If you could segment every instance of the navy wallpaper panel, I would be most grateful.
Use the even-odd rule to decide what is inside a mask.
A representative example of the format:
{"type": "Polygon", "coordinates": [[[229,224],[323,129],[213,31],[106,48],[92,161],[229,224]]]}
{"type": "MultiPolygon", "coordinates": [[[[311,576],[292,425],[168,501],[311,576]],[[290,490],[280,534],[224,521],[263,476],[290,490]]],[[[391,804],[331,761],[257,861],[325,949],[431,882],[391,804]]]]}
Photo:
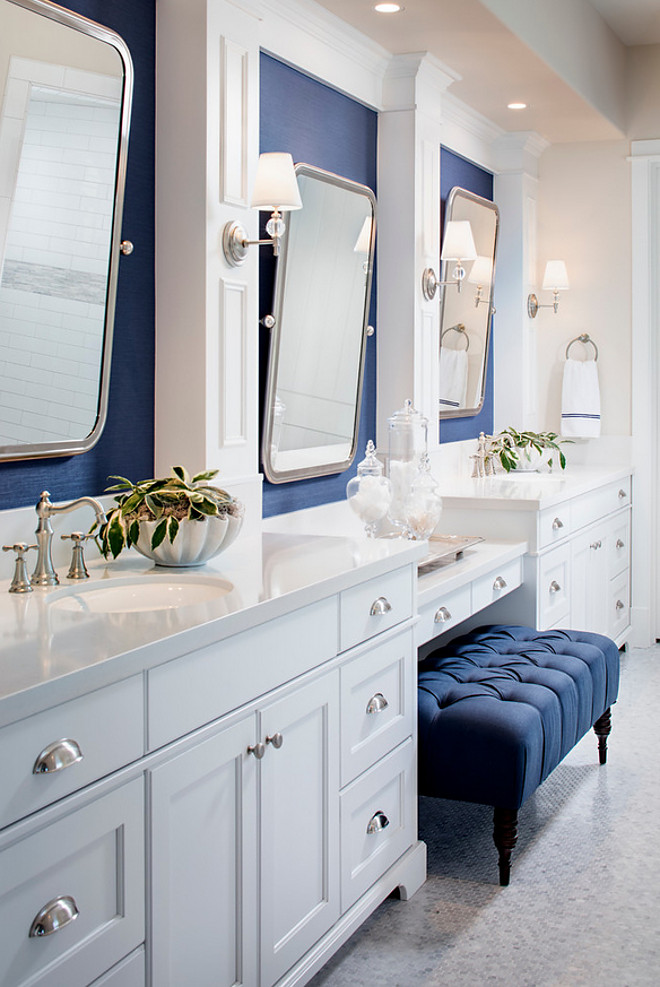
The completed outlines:
{"type": "MultiPolygon", "coordinates": [[[[361,104],[263,53],[261,59],[260,120],[260,148],[262,152],[288,151],[296,161],[316,166],[364,184],[376,191],[377,129],[377,114],[361,104]]],[[[343,499],[348,479],[354,475],[369,438],[375,439],[376,423],[376,343],[374,335],[368,339],[357,455],[351,468],[340,474],[274,485],[264,479],[263,498],[263,515],[268,516],[343,499]]],[[[268,248],[263,248],[260,255],[260,317],[272,310],[274,262],[268,248]]],[[[260,328],[260,379],[262,416],[269,342],[267,330],[260,328]]],[[[375,325],[375,278],[372,293],[370,324],[375,325]]]]}
{"type": "MultiPolygon", "coordinates": [[[[442,147],[441,152],[441,219],[444,227],[444,209],[447,198],[452,188],[458,186],[489,200],[493,201],[493,176],[482,168],[442,147]]],[[[489,349],[484,403],[479,415],[453,419],[441,420],[439,424],[440,443],[451,442],[478,437],[481,431],[490,434],[493,430],[493,388],[494,372],[493,355],[494,349],[491,338],[491,344],[489,349]]],[[[495,331],[494,323],[491,332],[495,331]]]]}
{"type": "Polygon", "coordinates": [[[135,74],[132,118],[123,222],[123,237],[135,242],[135,252],[121,261],[118,287],[109,403],[107,423],[97,446],[83,455],[0,463],[0,510],[36,503],[42,490],[48,488],[54,501],[85,495],[98,495],[106,487],[108,474],[121,474],[137,479],[153,475],[154,391],[154,121],[155,85],[155,0],[60,0],[60,5],[114,29],[125,40],[133,59],[135,74]]]}

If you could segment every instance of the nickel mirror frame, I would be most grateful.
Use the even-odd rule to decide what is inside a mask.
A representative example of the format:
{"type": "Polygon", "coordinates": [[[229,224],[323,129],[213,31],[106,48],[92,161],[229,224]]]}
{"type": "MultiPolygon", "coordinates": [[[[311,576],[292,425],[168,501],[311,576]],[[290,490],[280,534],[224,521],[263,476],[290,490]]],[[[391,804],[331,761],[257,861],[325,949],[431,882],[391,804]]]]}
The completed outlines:
{"type": "MultiPolygon", "coordinates": [[[[112,226],[109,246],[108,275],[105,306],[104,329],[96,420],[91,431],[82,440],[65,438],[60,441],[0,446],[0,460],[16,460],[81,454],[92,448],[99,440],[107,419],[116,294],[120,260],[122,254],[121,239],[123,204],[126,176],[134,75],[132,60],[127,45],[117,33],[72,11],[67,10],[45,0],[0,0],[39,15],[111,46],[118,52],[123,68],[122,92],[117,147],[112,226]]],[[[127,245],[125,253],[130,253],[131,245],[127,245]]]]}

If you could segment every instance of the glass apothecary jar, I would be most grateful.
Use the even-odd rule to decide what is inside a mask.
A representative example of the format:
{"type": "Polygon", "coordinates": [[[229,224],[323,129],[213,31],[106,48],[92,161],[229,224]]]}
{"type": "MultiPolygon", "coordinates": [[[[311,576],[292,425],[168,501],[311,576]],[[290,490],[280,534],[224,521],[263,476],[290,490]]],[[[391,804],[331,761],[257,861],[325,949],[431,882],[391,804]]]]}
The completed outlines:
{"type": "Polygon", "coordinates": [[[417,540],[425,540],[429,538],[438,524],[442,510],[442,502],[436,482],[430,471],[429,457],[425,452],[421,457],[417,471],[413,477],[405,507],[406,520],[409,538],[417,540]]]}
{"type": "Polygon", "coordinates": [[[407,399],[403,407],[388,419],[388,473],[392,488],[392,500],[389,513],[389,517],[393,524],[403,530],[407,529],[406,505],[410,492],[412,482],[417,472],[421,458],[427,454],[428,427],[428,419],[414,408],[412,401],[407,399]]]}
{"type": "Polygon", "coordinates": [[[348,482],[346,492],[349,505],[364,523],[367,536],[374,537],[379,523],[387,516],[391,501],[391,486],[388,478],[384,476],[382,463],[376,458],[376,448],[370,439],[366,448],[365,459],[358,464],[357,475],[348,482]]]}

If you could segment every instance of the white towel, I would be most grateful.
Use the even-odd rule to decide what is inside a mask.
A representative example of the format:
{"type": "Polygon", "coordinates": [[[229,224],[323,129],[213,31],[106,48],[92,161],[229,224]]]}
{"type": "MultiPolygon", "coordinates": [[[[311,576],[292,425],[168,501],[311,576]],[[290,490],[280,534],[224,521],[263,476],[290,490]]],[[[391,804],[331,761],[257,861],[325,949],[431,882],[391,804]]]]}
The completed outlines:
{"type": "Polygon", "coordinates": [[[468,379],[468,359],[466,350],[459,350],[442,347],[439,361],[440,387],[440,396],[439,400],[440,410],[447,410],[451,408],[466,408],[467,383],[468,379]]]}
{"type": "Polygon", "coordinates": [[[599,383],[596,360],[579,361],[568,357],[565,363],[563,380],[562,401],[561,434],[566,437],[582,438],[600,437],[601,428],[599,383]]]}

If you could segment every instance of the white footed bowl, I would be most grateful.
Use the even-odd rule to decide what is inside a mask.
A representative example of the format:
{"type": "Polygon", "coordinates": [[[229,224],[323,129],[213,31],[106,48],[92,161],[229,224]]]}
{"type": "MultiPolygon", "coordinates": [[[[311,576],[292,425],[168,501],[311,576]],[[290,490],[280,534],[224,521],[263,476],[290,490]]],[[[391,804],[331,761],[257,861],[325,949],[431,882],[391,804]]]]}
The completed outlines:
{"type": "Polygon", "coordinates": [[[227,548],[233,543],[240,531],[242,524],[242,516],[225,515],[220,517],[209,517],[199,521],[183,519],[172,544],[167,536],[156,549],[151,549],[151,538],[158,522],[154,521],[141,521],[138,541],[134,546],[139,553],[161,566],[181,567],[200,566],[227,548]]]}

